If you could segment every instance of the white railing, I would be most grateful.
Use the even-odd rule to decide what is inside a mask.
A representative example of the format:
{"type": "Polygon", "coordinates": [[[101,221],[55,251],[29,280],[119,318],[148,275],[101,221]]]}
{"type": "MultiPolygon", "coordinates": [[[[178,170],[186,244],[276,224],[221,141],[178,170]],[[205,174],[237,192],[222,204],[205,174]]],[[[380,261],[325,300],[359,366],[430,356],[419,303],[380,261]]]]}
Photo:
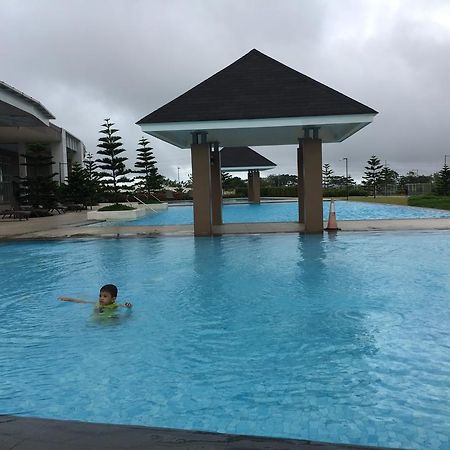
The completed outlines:
{"type": "MultiPolygon", "coordinates": [[[[144,206],[154,212],[159,212],[153,208],[148,204],[147,204],[135,195],[132,196],[140,203],[144,205],[144,206]]],[[[151,194],[156,199],[159,201],[156,197],[151,194]]]]}

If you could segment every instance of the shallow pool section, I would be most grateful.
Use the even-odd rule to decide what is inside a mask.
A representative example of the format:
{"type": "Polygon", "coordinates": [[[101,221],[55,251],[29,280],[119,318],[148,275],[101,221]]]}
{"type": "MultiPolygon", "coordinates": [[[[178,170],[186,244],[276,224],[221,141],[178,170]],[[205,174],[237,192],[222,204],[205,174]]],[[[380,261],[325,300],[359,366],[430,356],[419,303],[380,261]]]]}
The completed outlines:
{"type": "Polygon", "coordinates": [[[166,238],[4,243],[0,245],[0,413],[112,423],[137,424],[245,434],[274,436],[413,449],[442,450],[450,448],[450,278],[450,232],[403,233],[345,233],[332,236],[264,235],[205,238],[166,238]],[[131,300],[134,304],[133,312],[118,319],[96,320],[89,305],[63,303],[56,300],[59,295],[96,299],[98,286],[112,282],[118,284],[120,301],[131,300]]]}
{"type": "MultiPolygon", "coordinates": [[[[337,220],[362,220],[385,219],[436,218],[450,217],[450,211],[445,211],[427,208],[423,208],[394,205],[347,201],[337,201],[336,206],[337,220]]],[[[225,204],[223,208],[223,223],[248,223],[271,222],[293,222],[298,221],[298,202],[266,202],[268,203],[254,204],[245,203],[239,204],[225,204]]],[[[114,225],[166,225],[193,224],[193,206],[171,206],[165,211],[154,213],[133,221],[114,221],[114,225]]],[[[329,201],[324,201],[324,220],[327,220],[329,212],[329,201]]],[[[111,225],[111,222],[104,222],[94,225],[99,226],[111,225]]]]}

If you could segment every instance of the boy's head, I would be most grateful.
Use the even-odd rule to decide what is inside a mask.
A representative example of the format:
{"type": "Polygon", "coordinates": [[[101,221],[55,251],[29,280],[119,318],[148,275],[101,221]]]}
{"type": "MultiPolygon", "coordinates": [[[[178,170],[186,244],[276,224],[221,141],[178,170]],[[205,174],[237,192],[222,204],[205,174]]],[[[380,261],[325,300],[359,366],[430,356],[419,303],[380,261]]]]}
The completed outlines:
{"type": "Polygon", "coordinates": [[[107,305],[112,304],[115,302],[118,292],[118,290],[116,286],[112,284],[108,284],[101,287],[99,295],[99,303],[103,305],[107,305]]]}

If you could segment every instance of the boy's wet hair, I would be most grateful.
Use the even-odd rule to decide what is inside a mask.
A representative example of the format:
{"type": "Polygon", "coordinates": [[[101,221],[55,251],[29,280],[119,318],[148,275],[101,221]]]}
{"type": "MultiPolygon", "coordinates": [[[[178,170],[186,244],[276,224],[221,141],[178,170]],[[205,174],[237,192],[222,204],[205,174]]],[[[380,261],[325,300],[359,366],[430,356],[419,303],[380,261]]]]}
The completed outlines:
{"type": "Polygon", "coordinates": [[[101,287],[100,292],[105,292],[109,293],[112,297],[117,297],[118,291],[117,287],[115,285],[111,284],[108,284],[101,287]]]}

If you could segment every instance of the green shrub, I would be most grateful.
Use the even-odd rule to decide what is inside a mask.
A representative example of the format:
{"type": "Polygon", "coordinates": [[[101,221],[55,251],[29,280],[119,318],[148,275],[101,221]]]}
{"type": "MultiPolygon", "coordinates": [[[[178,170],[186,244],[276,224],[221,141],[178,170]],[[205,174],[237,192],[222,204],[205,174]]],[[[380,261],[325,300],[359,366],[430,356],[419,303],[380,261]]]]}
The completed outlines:
{"type": "Polygon", "coordinates": [[[122,211],[135,210],[136,208],[121,204],[117,203],[115,204],[106,206],[99,209],[97,210],[100,211],[122,211]]]}
{"type": "MultiPolygon", "coordinates": [[[[342,187],[338,188],[327,188],[323,189],[323,197],[346,197],[347,195],[347,191],[346,187],[342,187]]],[[[348,195],[351,196],[366,196],[367,194],[365,189],[361,187],[353,186],[349,186],[348,195]]]]}
{"type": "Polygon", "coordinates": [[[298,190],[296,186],[289,186],[287,187],[261,187],[261,197],[297,197],[298,193],[298,190]]]}

